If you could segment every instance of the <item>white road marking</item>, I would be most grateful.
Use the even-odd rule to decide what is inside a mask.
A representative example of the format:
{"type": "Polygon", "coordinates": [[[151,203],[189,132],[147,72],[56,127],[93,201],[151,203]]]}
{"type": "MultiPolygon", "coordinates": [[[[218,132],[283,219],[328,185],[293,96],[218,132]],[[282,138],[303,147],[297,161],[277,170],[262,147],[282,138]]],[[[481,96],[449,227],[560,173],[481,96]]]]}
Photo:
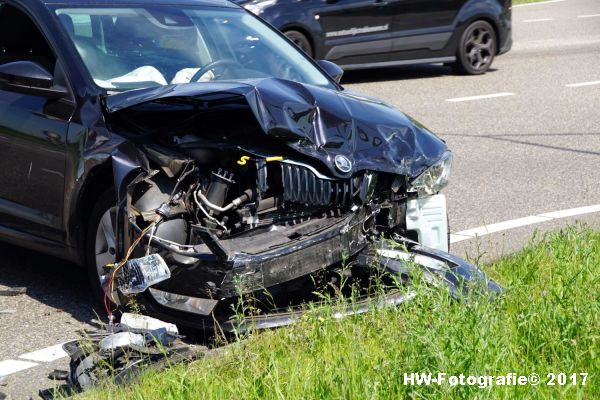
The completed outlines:
{"type": "Polygon", "coordinates": [[[596,85],[600,85],[600,81],[590,81],[588,82],[577,83],[571,84],[567,84],[566,87],[570,87],[572,88],[588,86],[596,85]]]}
{"type": "Polygon", "coordinates": [[[68,356],[62,347],[63,343],[57,345],[49,347],[32,352],[22,355],[18,358],[34,361],[41,362],[51,362],[67,356],[68,356]]]}
{"type": "Polygon", "coordinates": [[[593,206],[581,207],[577,208],[558,211],[542,214],[538,215],[541,217],[545,217],[554,219],[558,219],[577,216],[582,215],[600,212],[600,205],[591,205],[593,206]]]}
{"type": "Polygon", "coordinates": [[[582,15],[576,17],[578,18],[589,18],[600,17],[600,14],[590,14],[588,15],[582,15]]]}
{"type": "Polygon", "coordinates": [[[502,97],[510,96],[514,96],[515,94],[516,93],[504,92],[500,92],[502,93],[497,93],[484,95],[472,96],[456,98],[447,99],[446,101],[451,102],[459,102],[472,101],[488,99],[502,97]]]}
{"type": "Polygon", "coordinates": [[[0,362],[0,377],[7,376],[11,374],[31,368],[37,366],[38,364],[31,362],[16,360],[6,360],[0,362]]]}
{"type": "Polygon", "coordinates": [[[473,239],[473,237],[469,236],[465,236],[461,234],[453,233],[455,234],[450,234],[450,244],[455,243],[467,240],[473,239]]]}
{"type": "Polygon", "coordinates": [[[600,205],[588,206],[540,214],[532,216],[491,224],[455,233],[451,235],[451,243],[455,243],[495,233],[517,228],[565,218],[600,212],[600,205]]]}
{"type": "Polygon", "coordinates": [[[546,22],[549,21],[553,21],[553,18],[540,18],[538,19],[527,19],[522,21],[522,22],[527,23],[546,22]]]}
{"type": "Polygon", "coordinates": [[[29,361],[11,359],[2,361],[0,361],[0,377],[9,375],[31,368],[38,366],[38,362],[44,363],[48,363],[68,356],[66,352],[62,349],[62,343],[60,344],[42,349],[19,356],[18,358],[24,359],[29,361]]]}
{"type": "Polygon", "coordinates": [[[563,2],[567,0],[547,0],[549,1],[538,2],[523,4],[518,5],[514,5],[513,8],[522,7],[534,6],[552,3],[554,3],[563,2]]]}
{"type": "Polygon", "coordinates": [[[533,216],[529,216],[531,217],[526,217],[502,222],[483,226],[475,228],[457,233],[465,237],[478,237],[488,235],[494,233],[540,223],[552,220],[552,218],[548,218],[533,216]]]}

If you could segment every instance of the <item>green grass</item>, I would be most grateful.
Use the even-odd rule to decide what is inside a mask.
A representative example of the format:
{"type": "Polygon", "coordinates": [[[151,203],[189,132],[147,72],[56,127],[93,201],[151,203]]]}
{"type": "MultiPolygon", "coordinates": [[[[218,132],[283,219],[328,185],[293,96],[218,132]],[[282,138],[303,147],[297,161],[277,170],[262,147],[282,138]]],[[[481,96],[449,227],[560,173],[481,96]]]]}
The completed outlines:
{"type": "Polygon", "coordinates": [[[483,268],[507,289],[505,294],[494,300],[484,297],[475,297],[467,303],[452,302],[444,291],[421,286],[416,300],[394,309],[374,310],[363,316],[337,320],[309,315],[303,322],[291,328],[259,334],[233,345],[223,354],[187,365],[178,366],[164,373],[144,375],[139,384],[124,388],[107,387],[82,396],[91,399],[399,399],[405,398],[416,399],[519,399],[523,398],[600,399],[600,234],[583,227],[574,227],[531,241],[524,251],[500,260],[483,268]],[[503,375],[511,372],[526,375],[536,371],[544,382],[538,386],[496,386],[483,389],[470,386],[408,386],[403,384],[404,372],[443,372],[455,375],[503,375]],[[545,386],[546,373],[588,373],[587,385],[545,386]]]}

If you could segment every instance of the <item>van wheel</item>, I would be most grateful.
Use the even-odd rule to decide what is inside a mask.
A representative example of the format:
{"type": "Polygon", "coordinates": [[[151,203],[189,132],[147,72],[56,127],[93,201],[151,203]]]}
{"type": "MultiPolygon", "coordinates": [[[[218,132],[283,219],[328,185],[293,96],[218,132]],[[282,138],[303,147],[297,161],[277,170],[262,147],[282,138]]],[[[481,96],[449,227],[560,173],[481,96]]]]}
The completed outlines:
{"type": "Polygon", "coordinates": [[[284,33],[293,43],[311,57],[314,57],[312,46],[308,38],[302,33],[294,30],[291,30],[284,33]]]}
{"type": "Polygon", "coordinates": [[[476,21],[467,27],[467,29],[462,34],[457,53],[457,60],[454,66],[456,71],[463,74],[474,75],[482,74],[488,71],[492,64],[497,51],[497,40],[495,32],[492,26],[487,21],[476,21]]]}
{"type": "Polygon", "coordinates": [[[116,263],[116,216],[117,210],[114,190],[111,189],[104,192],[98,199],[90,215],[88,222],[86,241],[86,266],[95,306],[100,310],[104,311],[104,295],[105,285],[109,282],[110,274],[104,273],[104,266],[116,263]]]}

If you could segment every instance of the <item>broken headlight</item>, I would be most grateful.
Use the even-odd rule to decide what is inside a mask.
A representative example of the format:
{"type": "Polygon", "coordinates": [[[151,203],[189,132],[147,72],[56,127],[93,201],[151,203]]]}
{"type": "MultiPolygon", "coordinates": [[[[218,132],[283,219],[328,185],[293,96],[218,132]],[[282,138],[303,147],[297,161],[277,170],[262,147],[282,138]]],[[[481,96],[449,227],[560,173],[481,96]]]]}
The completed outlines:
{"type": "Polygon", "coordinates": [[[416,192],[421,196],[433,195],[439,193],[443,188],[447,186],[449,182],[449,178],[452,166],[452,161],[453,157],[451,152],[446,152],[440,160],[426,170],[409,184],[409,192],[416,192]]]}
{"type": "Polygon", "coordinates": [[[171,274],[169,269],[162,257],[158,254],[152,254],[142,258],[130,260],[123,266],[118,277],[118,286],[125,295],[130,295],[144,292],[150,287],[170,278],[171,274]]]}

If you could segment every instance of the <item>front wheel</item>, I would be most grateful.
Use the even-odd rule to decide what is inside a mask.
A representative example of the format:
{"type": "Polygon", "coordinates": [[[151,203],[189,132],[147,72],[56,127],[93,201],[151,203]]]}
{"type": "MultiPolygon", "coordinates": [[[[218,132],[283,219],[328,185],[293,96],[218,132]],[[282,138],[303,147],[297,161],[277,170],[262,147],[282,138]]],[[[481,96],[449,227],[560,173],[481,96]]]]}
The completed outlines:
{"type": "Polygon", "coordinates": [[[462,34],[457,52],[457,60],[454,66],[457,72],[470,75],[477,75],[485,73],[490,69],[497,51],[497,40],[495,32],[492,26],[487,21],[476,21],[467,27],[467,29],[462,34]]]}
{"type": "Polygon", "coordinates": [[[86,265],[90,284],[95,305],[100,309],[104,309],[103,303],[105,286],[108,282],[110,275],[105,272],[104,266],[116,263],[116,215],[117,211],[115,198],[115,194],[113,190],[106,190],[98,199],[89,217],[86,241],[86,265]]]}

